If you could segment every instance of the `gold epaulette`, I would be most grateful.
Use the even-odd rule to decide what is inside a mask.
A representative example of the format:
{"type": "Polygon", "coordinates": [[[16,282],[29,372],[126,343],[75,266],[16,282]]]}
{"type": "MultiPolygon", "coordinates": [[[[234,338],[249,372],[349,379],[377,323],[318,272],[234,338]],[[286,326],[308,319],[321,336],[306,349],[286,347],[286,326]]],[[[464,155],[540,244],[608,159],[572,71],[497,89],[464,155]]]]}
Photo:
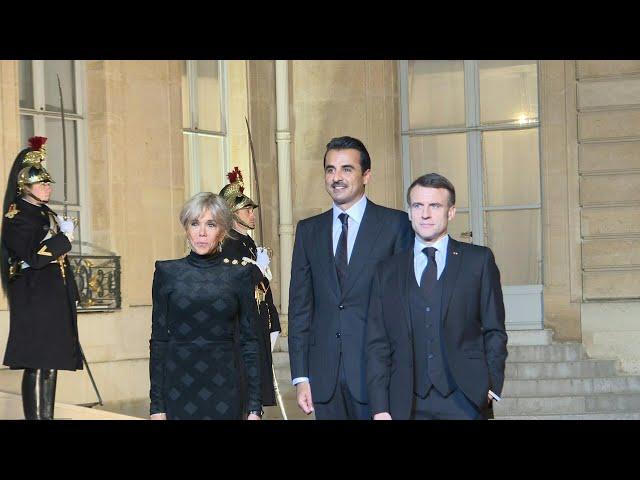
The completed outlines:
{"type": "Polygon", "coordinates": [[[245,261],[244,260],[239,262],[237,259],[231,260],[228,258],[224,258],[223,261],[226,264],[232,263],[230,264],[235,265],[239,264],[243,266],[247,265],[247,262],[245,261]]]}
{"type": "Polygon", "coordinates": [[[5,215],[6,218],[12,219],[21,211],[19,210],[18,210],[16,205],[17,204],[13,203],[9,206],[9,209],[5,215]]]}

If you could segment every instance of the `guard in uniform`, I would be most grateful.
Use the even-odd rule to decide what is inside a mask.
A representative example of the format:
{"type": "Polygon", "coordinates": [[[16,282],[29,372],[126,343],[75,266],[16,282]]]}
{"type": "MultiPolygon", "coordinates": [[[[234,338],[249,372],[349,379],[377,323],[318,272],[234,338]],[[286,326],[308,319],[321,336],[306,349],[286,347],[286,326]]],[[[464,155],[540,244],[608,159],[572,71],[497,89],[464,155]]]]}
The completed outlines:
{"type": "Polygon", "coordinates": [[[2,219],[0,271],[3,289],[8,299],[10,314],[10,330],[3,364],[13,369],[23,369],[22,394],[25,419],[53,419],[57,371],[83,369],[78,338],[76,304],[79,297],[73,274],[66,255],[72,249],[74,222],[56,214],[46,205],[51,195],[53,180],[44,165],[46,157],[45,137],[33,137],[29,139],[30,147],[19,152],[10,172],[4,200],[4,215],[2,219]]]}
{"type": "Polygon", "coordinates": [[[278,314],[274,304],[269,282],[272,277],[269,267],[270,259],[267,250],[262,247],[257,247],[255,242],[247,233],[255,228],[256,224],[253,210],[259,206],[243,193],[244,185],[241,171],[236,166],[233,171],[228,173],[229,183],[220,191],[220,195],[227,203],[233,214],[233,228],[222,244],[222,252],[225,257],[240,261],[244,260],[254,264],[255,297],[259,313],[259,320],[256,333],[259,345],[262,385],[262,397],[264,406],[273,406],[277,404],[275,395],[272,362],[272,347],[281,329],[278,314]]]}

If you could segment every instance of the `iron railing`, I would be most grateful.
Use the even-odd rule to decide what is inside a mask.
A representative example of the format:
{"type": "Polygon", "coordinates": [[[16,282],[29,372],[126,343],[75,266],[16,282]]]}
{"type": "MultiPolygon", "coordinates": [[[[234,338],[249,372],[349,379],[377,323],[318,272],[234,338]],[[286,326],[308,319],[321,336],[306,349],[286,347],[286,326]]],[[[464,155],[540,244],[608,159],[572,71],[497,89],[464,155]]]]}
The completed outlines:
{"type": "Polygon", "coordinates": [[[97,255],[69,254],[68,258],[72,267],[80,296],[77,312],[113,311],[121,308],[121,271],[120,256],[112,255],[97,255]]]}

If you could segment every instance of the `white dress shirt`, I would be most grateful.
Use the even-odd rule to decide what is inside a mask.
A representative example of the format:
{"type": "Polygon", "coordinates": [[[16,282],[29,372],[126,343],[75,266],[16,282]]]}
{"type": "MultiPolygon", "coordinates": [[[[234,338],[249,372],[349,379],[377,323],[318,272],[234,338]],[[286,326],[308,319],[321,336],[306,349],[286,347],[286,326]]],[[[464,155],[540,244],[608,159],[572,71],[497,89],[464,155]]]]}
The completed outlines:
{"type": "Polygon", "coordinates": [[[349,262],[355,242],[358,231],[363,218],[367,203],[367,198],[365,194],[355,204],[345,211],[341,210],[334,202],[333,207],[333,218],[332,229],[333,249],[334,257],[342,230],[342,224],[339,218],[339,214],[346,213],[348,217],[347,254],[347,261],[349,262]]]}
{"type": "Polygon", "coordinates": [[[425,242],[416,235],[415,237],[414,250],[414,271],[417,284],[420,285],[422,275],[428,263],[428,257],[422,250],[426,247],[432,247],[436,248],[435,259],[437,267],[437,279],[440,279],[440,277],[445,268],[447,251],[449,240],[449,236],[448,234],[443,237],[434,243],[429,243],[425,242]]]}

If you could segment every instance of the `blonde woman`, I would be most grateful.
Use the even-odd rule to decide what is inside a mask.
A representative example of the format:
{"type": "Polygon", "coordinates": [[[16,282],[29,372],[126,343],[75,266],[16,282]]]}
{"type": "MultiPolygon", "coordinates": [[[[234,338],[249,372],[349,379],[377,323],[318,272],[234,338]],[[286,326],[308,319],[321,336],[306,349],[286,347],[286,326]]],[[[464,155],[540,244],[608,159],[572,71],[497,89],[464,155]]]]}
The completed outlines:
{"type": "Polygon", "coordinates": [[[221,245],[232,224],[231,213],[222,198],[210,192],[202,192],[194,196],[183,206],[180,216],[191,250],[185,258],[156,262],[152,293],[153,299],[152,332],[150,343],[150,409],[151,419],[238,419],[258,420],[262,417],[257,342],[254,331],[257,314],[250,267],[245,263],[225,257],[221,245]],[[240,378],[241,372],[237,357],[234,353],[234,333],[238,321],[238,341],[247,376],[247,390],[241,389],[240,378]]]}

